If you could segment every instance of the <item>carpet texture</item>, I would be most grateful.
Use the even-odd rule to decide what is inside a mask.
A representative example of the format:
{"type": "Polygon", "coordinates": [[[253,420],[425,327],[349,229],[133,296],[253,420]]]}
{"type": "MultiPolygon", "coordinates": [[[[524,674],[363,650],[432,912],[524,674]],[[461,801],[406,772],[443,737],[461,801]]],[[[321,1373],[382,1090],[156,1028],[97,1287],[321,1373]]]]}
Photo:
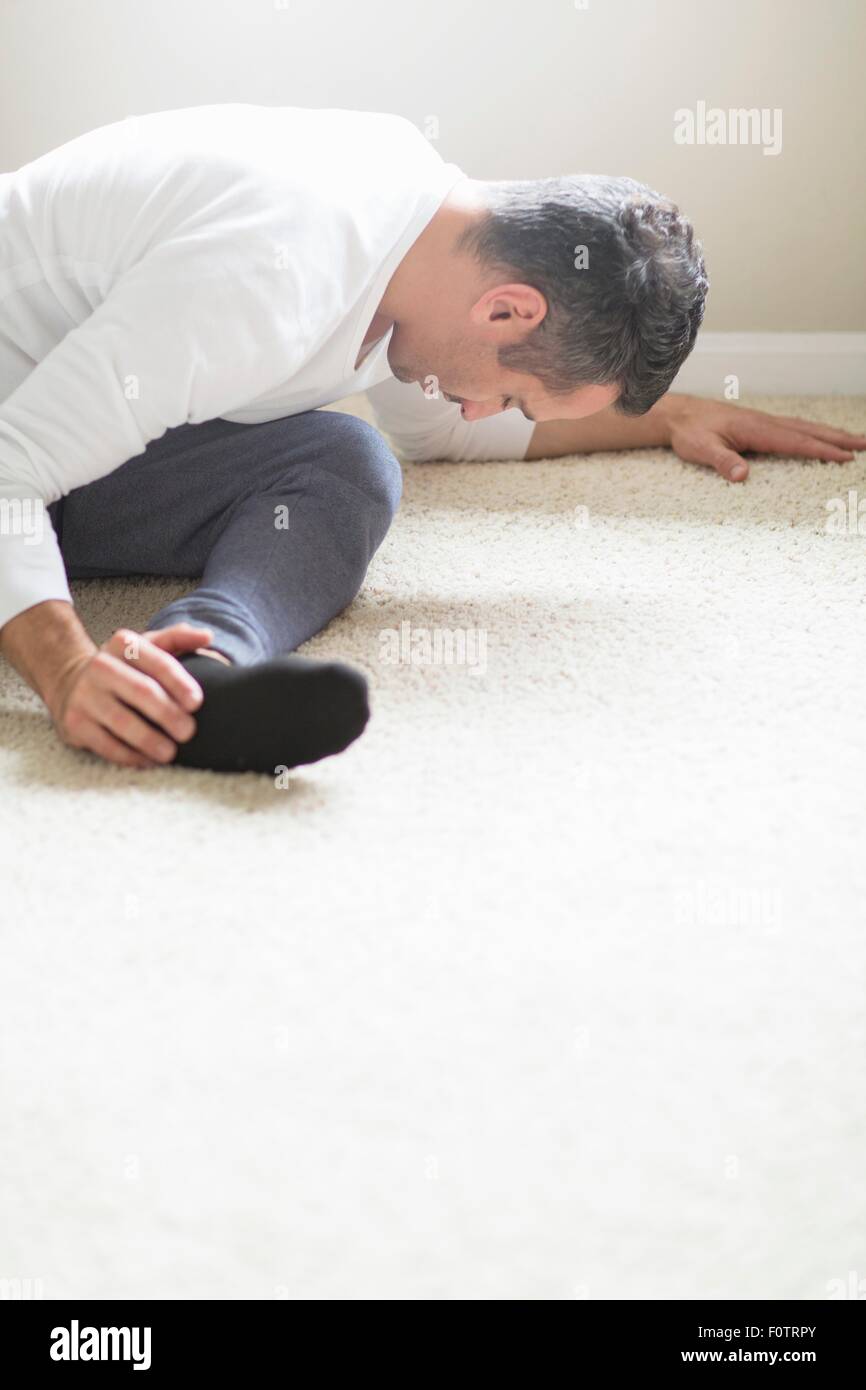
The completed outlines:
{"type": "MultiPolygon", "coordinates": [[[[866,797],[866,570],[855,505],[866,493],[866,455],[846,466],[759,461],[744,488],[657,451],[524,464],[407,465],[405,502],[358,601],[304,651],[349,660],[369,674],[374,714],[365,736],[344,755],[280,780],[168,770],[127,774],[58,745],[35,699],[5,664],[0,671],[3,891],[0,1278],[47,1297],[260,1298],[825,1298],[851,1292],[866,1275],[864,804],[866,797]],[[827,503],[857,489],[850,527],[829,535],[827,503]]],[[[144,620],[184,582],[79,583],[80,608],[95,637],[144,620]]],[[[754,402],[862,430],[866,399],[754,402]]]]}

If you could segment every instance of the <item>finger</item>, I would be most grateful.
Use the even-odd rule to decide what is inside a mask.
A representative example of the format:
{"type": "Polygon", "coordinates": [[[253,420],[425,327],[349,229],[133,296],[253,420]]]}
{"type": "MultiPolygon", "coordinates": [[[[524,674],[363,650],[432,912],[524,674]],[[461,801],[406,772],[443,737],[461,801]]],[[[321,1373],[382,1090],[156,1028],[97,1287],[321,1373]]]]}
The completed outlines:
{"type": "Polygon", "coordinates": [[[815,437],[784,426],[773,425],[750,427],[747,439],[737,439],[741,446],[756,452],[769,453],[790,457],[806,458],[822,461],[847,462],[852,460],[853,455],[831,443],[826,443],[815,437]]]}
{"type": "Polygon", "coordinates": [[[824,439],[841,447],[846,447],[852,449],[866,449],[866,434],[852,433],[840,428],[827,425],[823,423],[804,420],[798,417],[774,416],[774,420],[793,428],[802,433],[815,437],[824,439]]]}
{"type": "MultiPolygon", "coordinates": [[[[164,730],[170,737],[179,742],[188,741],[196,731],[195,721],[169,694],[158,681],[133,668],[131,663],[114,662],[107,672],[107,688],[120,699],[164,730]]],[[[147,644],[142,644],[143,653],[147,644]]]]}
{"type": "MultiPolygon", "coordinates": [[[[160,632],[140,635],[134,647],[126,645],[127,657],[126,664],[154,679],[184,711],[196,710],[202,703],[203,693],[199,684],[178,660],[158,642],[154,640],[172,632],[172,628],[160,632]]],[[[203,629],[189,629],[190,632],[204,633],[208,642],[195,641],[192,646],[208,645],[211,637],[210,633],[203,629]]]]}
{"type": "Polygon", "coordinates": [[[200,705],[203,697],[201,687],[179,662],[150,644],[143,635],[120,628],[93,659],[92,667],[103,676],[101,683],[107,687],[112,686],[118,670],[140,671],[163,689],[169,699],[175,702],[179,714],[185,716],[200,705]]]}
{"type": "Polygon", "coordinates": [[[711,447],[700,461],[707,463],[730,482],[737,483],[745,481],[749,475],[749,465],[738,453],[719,445],[711,447]]]}
{"type": "Polygon", "coordinates": [[[154,762],[117,739],[107,730],[94,721],[88,720],[82,724],[76,736],[76,746],[93,753],[110,762],[120,765],[142,769],[149,769],[155,766],[154,762]]]}
{"type": "Polygon", "coordinates": [[[99,724],[122,742],[156,763],[165,764],[172,761],[177,752],[175,743],[148,723],[114,695],[106,691],[100,690],[94,694],[91,706],[93,713],[99,724]]]}
{"type": "Polygon", "coordinates": [[[183,653],[199,647],[211,645],[213,638],[213,633],[210,629],[197,627],[190,624],[182,623],[167,628],[150,631],[143,634],[150,642],[164,650],[175,653],[183,653]]]}

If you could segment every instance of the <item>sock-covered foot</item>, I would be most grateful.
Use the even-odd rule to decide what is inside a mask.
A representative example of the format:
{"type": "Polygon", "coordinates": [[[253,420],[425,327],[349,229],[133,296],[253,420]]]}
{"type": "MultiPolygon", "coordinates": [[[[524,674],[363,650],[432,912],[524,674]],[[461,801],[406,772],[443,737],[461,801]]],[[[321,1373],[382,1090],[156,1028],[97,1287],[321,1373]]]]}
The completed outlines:
{"type": "Polygon", "coordinates": [[[362,733],[369,716],[366,681],[361,673],[345,665],[288,655],[250,666],[227,665],[209,656],[190,654],[179,658],[203,689],[204,701],[194,715],[198,730],[190,741],[178,745],[176,764],[225,772],[256,771],[273,773],[278,767],[296,767],[342,751],[362,733]]]}

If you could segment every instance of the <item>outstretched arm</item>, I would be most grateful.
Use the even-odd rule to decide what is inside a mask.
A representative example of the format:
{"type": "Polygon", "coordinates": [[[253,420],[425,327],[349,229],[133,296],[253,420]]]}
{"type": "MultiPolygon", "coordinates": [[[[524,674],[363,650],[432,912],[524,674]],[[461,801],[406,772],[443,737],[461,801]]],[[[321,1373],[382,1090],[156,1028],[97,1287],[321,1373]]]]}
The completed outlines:
{"type": "Polygon", "coordinates": [[[671,447],[681,459],[713,468],[731,482],[745,481],[750,467],[742,452],[842,462],[852,459],[852,451],[866,448],[866,435],[858,435],[821,423],[771,414],[710,399],[668,392],[646,415],[629,418],[609,408],[580,420],[557,420],[532,424],[516,407],[471,423],[462,420],[458,406],[442,398],[428,400],[419,386],[402,384],[392,377],[368,392],[378,423],[404,458],[418,460],[537,459],[603,451],[671,447]]]}
{"type": "Polygon", "coordinates": [[[618,414],[611,406],[585,419],[548,421],[536,424],[525,457],[530,460],[574,454],[635,448],[670,447],[683,460],[711,467],[732,483],[746,480],[750,468],[743,451],[836,462],[851,461],[854,450],[866,449],[866,435],[856,435],[834,427],[793,417],[780,416],[699,397],[667,393],[646,415],[631,418],[618,414]]]}

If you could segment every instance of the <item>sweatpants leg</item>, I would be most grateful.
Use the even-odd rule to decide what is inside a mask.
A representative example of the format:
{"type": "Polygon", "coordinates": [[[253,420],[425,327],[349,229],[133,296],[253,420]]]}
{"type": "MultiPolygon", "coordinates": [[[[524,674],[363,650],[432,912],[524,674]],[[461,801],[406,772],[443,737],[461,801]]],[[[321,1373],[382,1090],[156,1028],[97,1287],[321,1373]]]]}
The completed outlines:
{"type": "Polygon", "coordinates": [[[368,423],[338,412],[315,411],[258,425],[240,425],[221,420],[177,427],[106,477],[70,493],[54,513],[68,574],[73,578],[113,575],[201,576],[201,586],[157,612],[149,626],[160,629],[184,620],[213,629],[213,646],[241,665],[292,650],[324,627],[358,592],[373,554],[383,540],[400,500],[401,470],[384,438],[368,423]]]}

